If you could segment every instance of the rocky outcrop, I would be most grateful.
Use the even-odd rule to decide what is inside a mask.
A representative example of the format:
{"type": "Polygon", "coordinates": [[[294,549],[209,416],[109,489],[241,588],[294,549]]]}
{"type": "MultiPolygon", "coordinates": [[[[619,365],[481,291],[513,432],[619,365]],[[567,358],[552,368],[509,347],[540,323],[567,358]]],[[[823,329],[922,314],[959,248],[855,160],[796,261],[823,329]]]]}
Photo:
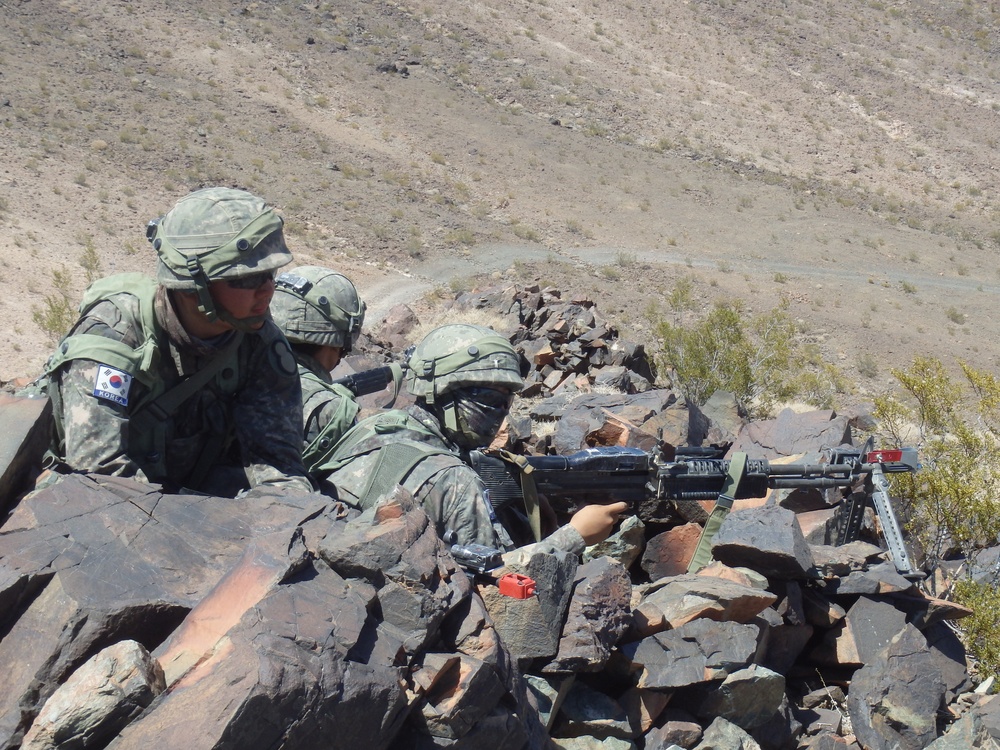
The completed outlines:
{"type": "MultiPolygon", "coordinates": [[[[461,570],[420,509],[400,488],[363,514],[320,494],[294,496],[258,490],[238,499],[164,494],[156,487],[116,478],[72,475],[17,502],[13,488],[2,499],[11,509],[0,531],[0,748],[285,748],[484,748],[585,748],[822,750],[996,747],[996,699],[974,693],[962,644],[947,623],[969,612],[929,596],[888,561],[870,518],[852,544],[831,546],[842,490],[786,490],[738,500],[712,541],[712,563],[693,574],[687,569],[713,501],[656,504],[628,517],[613,537],[577,557],[526,550],[505,556],[505,567],[482,576],[461,570]],[[507,589],[499,575],[513,574],[519,586],[507,589]]],[[[809,454],[852,440],[848,421],[833,412],[783,413],[765,422],[747,422],[729,396],[696,410],[656,378],[641,346],[620,340],[588,300],[568,300],[553,290],[505,288],[463,295],[455,305],[488,309],[507,323],[506,332],[524,356],[529,388],[504,433],[507,447],[525,453],[568,453],[591,445],[655,449],[659,437],[677,446],[737,447],[757,459],[809,454]]],[[[13,446],[33,446],[45,404],[0,403],[13,446]]],[[[393,347],[403,346],[416,318],[400,309],[384,334],[393,347]]],[[[370,341],[362,360],[377,365],[385,354],[370,341]]]]}

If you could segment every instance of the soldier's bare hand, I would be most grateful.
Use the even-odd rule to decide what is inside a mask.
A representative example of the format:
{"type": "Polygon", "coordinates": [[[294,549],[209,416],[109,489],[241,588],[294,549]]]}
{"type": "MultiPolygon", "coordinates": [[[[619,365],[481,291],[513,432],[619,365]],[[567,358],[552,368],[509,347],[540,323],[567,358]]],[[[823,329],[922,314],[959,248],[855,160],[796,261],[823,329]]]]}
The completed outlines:
{"type": "Polygon", "coordinates": [[[580,534],[588,546],[601,542],[608,537],[619,518],[628,508],[626,501],[606,505],[596,504],[583,507],[573,515],[569,522],[580,534]]]}

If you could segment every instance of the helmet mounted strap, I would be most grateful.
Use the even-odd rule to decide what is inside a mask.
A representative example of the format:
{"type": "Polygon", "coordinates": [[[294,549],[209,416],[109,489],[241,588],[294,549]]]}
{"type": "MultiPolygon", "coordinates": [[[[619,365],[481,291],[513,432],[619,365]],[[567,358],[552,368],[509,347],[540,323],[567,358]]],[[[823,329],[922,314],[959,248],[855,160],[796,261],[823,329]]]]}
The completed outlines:
{"type": "Polygon", "coordinates": [[[186,259],[186,266],[189,274],[195,286],[195,290],[198,298],[198,308],[207,318],[211,322],[216,320],[218,316],[214,301],[210,293],[208,280],[202,268],[198,258],[195,256],[188,256],[186,259]]]}
{"type": "Polygon", "coordinates": [[[434,370],[434,360],[424,360],[421,364],[421,370],[419,377],[427,381],[430,387],[424,399],[428,405],[434,405],[435,401],[434,370]]]}

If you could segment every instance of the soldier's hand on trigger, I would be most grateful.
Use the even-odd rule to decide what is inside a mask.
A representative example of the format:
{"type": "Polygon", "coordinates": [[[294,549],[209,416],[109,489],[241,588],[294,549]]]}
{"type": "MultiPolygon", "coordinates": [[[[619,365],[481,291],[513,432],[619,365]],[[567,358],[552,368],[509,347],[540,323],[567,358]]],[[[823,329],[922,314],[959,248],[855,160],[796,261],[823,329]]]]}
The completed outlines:
{"type": "Polygon", "coordinates": [[[589,505],[582,508],[573,515],[569,522],[580,534],[584,541],[589,546],[601,542],[609,536],[615,524],[623,513],[629,508],[625,501],[606,505],[598,504],[589,505]]]}

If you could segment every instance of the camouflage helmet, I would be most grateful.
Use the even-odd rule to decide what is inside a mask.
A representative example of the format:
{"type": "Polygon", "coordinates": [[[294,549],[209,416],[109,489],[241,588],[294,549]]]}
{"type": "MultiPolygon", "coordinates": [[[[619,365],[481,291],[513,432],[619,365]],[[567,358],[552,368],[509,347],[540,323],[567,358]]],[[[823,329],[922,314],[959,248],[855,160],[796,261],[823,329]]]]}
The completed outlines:
{"type": "Polygon", "coordinates": [[[407,390],[415,397],[422,398],[429,404],[434,404],[435,399],[457,389],[474,386],[505,387],[516,393],[524,386],[520,373],[519,356],[508,341],[491,329],[482,326],[467,324],[447,324],[434,329],[416,346],[408,364],[406,379],[407,390]]]}
{"type": "Polygon", "coordinates": [[[159,220],[150,224],[146,234],[159,256],[157,279],[162,286],[170,289],[198,291],[209,281],[235,278],[278,269],[291,262],[292,257],[284,241],[281,217],[261,199],[243,190],[219,187],[196,190],[178,201],[172,209],[159,220]]]}
{"type": "Polygon", "coordinates": [[[326,268],[311,266],[302,266],[280,275],[276,281],[275,293],[270,306],[273,319],[291,344],[312,344],[335,347],[349,351],[356,342],[363,324],[366,308],[353,283],[343,275],[326,268]]]}

